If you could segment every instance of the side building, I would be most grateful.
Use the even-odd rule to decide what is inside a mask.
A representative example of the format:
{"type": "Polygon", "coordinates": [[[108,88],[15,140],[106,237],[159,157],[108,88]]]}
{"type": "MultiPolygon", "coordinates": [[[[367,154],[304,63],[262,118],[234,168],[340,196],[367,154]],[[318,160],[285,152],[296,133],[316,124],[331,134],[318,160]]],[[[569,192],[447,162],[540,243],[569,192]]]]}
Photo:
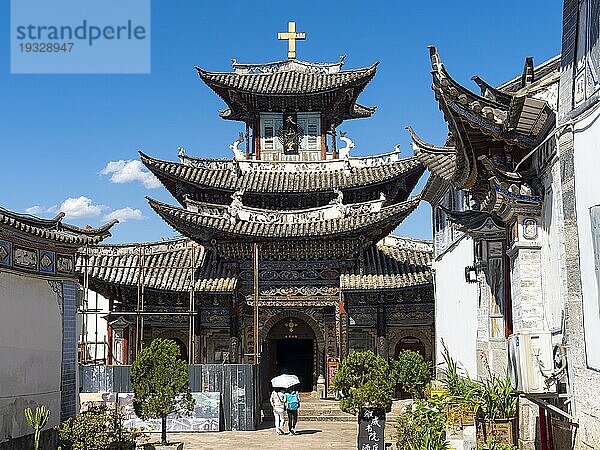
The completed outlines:
{"type": "Polygon", "coordinates": [[[569,351],[569,377],[573,392],[572,413],[578,425],[574,440],[579,449],[591,449],[600,448],[600,332],[600,180],[597,173],[600,132],[600,0],[565,0],[563,14],[562,50],[559,104],[557,124],[558,156],[561,174],[559,187],[562,191],[562,213],[564,221],[564,252],[560,255],[564,262],[564,285],[562,290],[567,343],[569,351]]]}
{"type": "MultiPolygon", "coordinates": [[[[46,430],[75,415],[77,407],[77,346],[80,330],[76,324],[76,312],[80,296],[75,265],[75,254],[79,248],[94,245],[110,235],[109,231],[114,222],[99,228],[80,229],[62,222],[64,213],[53,219],[41,219],[0,208],[0,321],[0,449],[32,448],[32,430],[24,418],[24,408],[44,405],[51,411],[46,430]]],[[[48,443],[53,438],[45,431],[42,442],[48,443]]]]}
{"type": "Polygon", "coordinates": [[[326,376],[326,365],[354,350],[372,350],[384,356],[394,356],[405,347],[419,351],[429,359],[433,354],[433,288],[431,274],[432,243],[390,235],[417,206],[421,197],[409,197],[425,168],[416,157],[400,158],[398,152],[356,158],[349,154],[355,144],[337,129],[346,120],[371,116],[376,109],[359,105],[356,99],[376,73],[377,63],[362,69],[342,70],[344,60],[326,65],[290,59],[266,64],[240,64],[234,60],[232,72],[216,73],[197,68],[201,80],[224,100],[228,107],[219,113],[223,119],[241,121],[246,130],[232,146],[233,159],[203,159],[190,156],[181,148],[178,162],[162,160],[140,153],[141,160],[178,202],[176,206],[149,199],[150,206],[183,237],[164,242],[126,245],[100,246],[79,254],[78,270],[91,288],[110,300],[109,363],[130,364],[141,347],[160,335],[177,340],[187,361],[198,363],[259,363],[263,389],[267,390],[270,378],[282,370],[299,374],[304,392],[314,390],[320,375],[326,376]]]}
{"type": "Polygon", "coordinates": [[[564,359],[559,357],[555,368],[552,352],[561,357],[568,349],[567,338],[569,331],[564,322],[563,290],[565,282],[563,257],[565,243],[562,237],[562,194],[555,136],[561,57],[556,57],[535,67],[532,58],[526,59],[522,74],[498,87],[493,87],[477,76],[473,77],[481,92],[475,93],[462,86],[449,75],[435,47],[430,47],[435,97],[448,125],[449,137],[444,146],[430,145],[411,131],[415,155],[431,172],[423,197],[432,203],[436,254],[436,312],[436,338],[448,341],[450,350],[473,377],[486,378],[493,374],[504,376],[509,372],[514,385],[523,395],[519,402],[519,449],[534,449],[539,441],[552,439],[550,423],[556,422],[556,443],[572,429],[572,412],[569,405],[572,394],[564,368],[564,359]],[[518,352],[530,343],[543,347],[542,363],[523,351],[521,359],[518,352]],[[467,321],[467,333],[457,333],[457,313],[450,313],[458,304],[465,309],[460,311],[467,321]],[[528,373],[541,384],[524,385],[528,373]]]}

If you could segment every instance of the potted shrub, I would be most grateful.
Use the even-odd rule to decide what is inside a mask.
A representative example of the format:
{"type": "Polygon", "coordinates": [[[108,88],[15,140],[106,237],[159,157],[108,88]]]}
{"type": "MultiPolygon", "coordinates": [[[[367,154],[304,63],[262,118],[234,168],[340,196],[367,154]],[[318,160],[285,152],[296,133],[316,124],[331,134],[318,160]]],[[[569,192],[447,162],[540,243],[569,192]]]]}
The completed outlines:
{"type": "Polygon", "coordinates": [[[431,379],[431,362],[425,361],[420,353],[409,350],[404,350],[399,355],[397,360],[392,360],[391,363],[396,376],[404,391],[408,392],[413,399],[423,399],[425,396],[425,390],[431,379]]]}
{"type": "Polygon", "coordinates": [[[171,414],[180,415],[190,412],[194,409],[194,403],[189,386],[189,378],[186,363],[180,359],[180,350],[176,343],[167,339],[159,339],[152,341],[151,345],[141,351],[132,365],[130,374],[134,395],[133,405],[136,413],[141,419],[161,419],[161,444],[146,444],[146,449],[183,449],[183,443],[168,444],[167,439],[167,416],[171,414]]]}
{"type": "Polygon", "coordinates": [[[105,407],[100,408],[94,408],[78,415],[74,418],[69,418],[58,427],[60,441],[62,449],[75,450],[104,450],[108,448],[112,440],[109,434],[109,420],[105,407]]]}
{"type": "Polygon", "coordinates": [[[137,441],[143,438],[147,438],[146,434],[141,429],[124,427],[123,422],[124,418],[123,409],[115,405],[115,408],[111,409],[110,421],[111,427],[109,434],[111,442],[107,450],[135,450],[137,441]]]}
{"type": "Polygon", "coordinates": [[[493,439],[495,444],[509,444],[516,445],[518,433],[516,413],[518,398],[514,396],[509,376],[502,378],[495,375],[490,375],[488,379],[481,382],[480,396],[476,411],[477,445],[484,445],[489,439],[493,439]]]}
{"type": "Polygon", "coordinates": [[[393,396],[396,383],[396,374],[383,357],[375,355],[371,350],[363,352],[352,352],[342,360],[334,377],[332,385],[334,390],[341,394],[340,409],[345,412],[356,415],[358,414],[359,426],[359,443],[363,437],[361,425],[366,418],[370,418],[376,426],[371,428],[373,432],[377,432],[379,436],[383,436],[385,413],[391,410],[393,396]]]}

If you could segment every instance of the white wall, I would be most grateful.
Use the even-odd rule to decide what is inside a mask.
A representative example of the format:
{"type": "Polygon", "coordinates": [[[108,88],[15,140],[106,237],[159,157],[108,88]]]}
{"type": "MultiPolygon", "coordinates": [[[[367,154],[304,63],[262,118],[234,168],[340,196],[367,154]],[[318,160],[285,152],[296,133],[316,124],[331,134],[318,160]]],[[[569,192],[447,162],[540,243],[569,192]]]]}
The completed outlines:
{"type": "Polygon", "coordinates": [[[466,235],[457,245],[434,262],[436,288],[435,289],[436,355],[436,364],[443,362],[441,340],[443,339],[453,358],[458,361],[471,377],[475,378],[477,374],[477,354],[476,350],[477,328],[477,312],[478,290],[476,283],[470,284],[465,282],[465,267],[473,265],[473,240],[466,235]]]}
{"type": "MultiPolygon", "coordinates": [[[[108,350],[103,343],[107,341],[107,322],[104,318],[109,312],[109,300],[92,290],[88,290],[87,298],[89,309],[100,310],[97,314],[90,313],[86,315],[87,344],[87,361],[92,362],[95,360],[103,360],[106,356],[108,350]],[[97,346],[94,342],[98,342],[97,346]]],[[[81,320],[83,320],[83,315],[81,315],[81,320]]]]}
{"type": "Polygon", "coordinates": [[[576,206],[579,240],[580,262],[583,302],[583,313],[587,362],[590,367],[600,370],[600,314],[598,284],[596,276],[590,216],[590,207],[600,204],[600,174],[599,170],[600,152],[600,111],[598,110],[589,117],[581,121],[575,126],[574,135],[574,155],[576,206]]]}
{"type": "Polygon", "coordinates": [[[60,414],[62,320],[57,297],[46,280],[4,272],[0,272],[0,442],[32,433],[22,414],[25,407],[43,404],[51,410],[48,428],[59,424],[60,414]]]}

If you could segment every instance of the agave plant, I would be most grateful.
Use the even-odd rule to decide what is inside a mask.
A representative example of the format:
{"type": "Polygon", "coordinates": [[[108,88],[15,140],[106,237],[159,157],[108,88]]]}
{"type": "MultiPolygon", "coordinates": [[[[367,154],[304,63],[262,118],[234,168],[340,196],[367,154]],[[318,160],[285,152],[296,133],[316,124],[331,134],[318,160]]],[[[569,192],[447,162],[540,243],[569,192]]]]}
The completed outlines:
{"type": "Polygon", "coordinates": [[[41,432],[46,425],[48,421],[50,415],[50,411],[43,405],[35,407],[35,413],[29,407],[24,410],[24,415],[28,424],[33,428],[34,432],[34,450],[39,450],[40,439],[41,437],[41,432]]]}
{"type": "Polygon", "coordinates": [[[481,382],[479,409],[480,414],[490,420],[505,419],[513,418],[516,415],[518,397],[513,396],[513,391],[509,376],[502,378],[496,375],[491,375],[488,379],[481,382]]]}

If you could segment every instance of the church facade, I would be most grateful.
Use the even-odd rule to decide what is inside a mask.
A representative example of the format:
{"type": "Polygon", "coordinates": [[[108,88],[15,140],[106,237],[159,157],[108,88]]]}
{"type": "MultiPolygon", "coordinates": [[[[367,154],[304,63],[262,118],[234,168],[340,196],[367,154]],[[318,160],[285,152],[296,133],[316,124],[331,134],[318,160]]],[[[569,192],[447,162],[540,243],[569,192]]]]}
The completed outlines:
{"type": "Polygon", "coordinates": [[[389,234],[419,205],[420,197],[409,197],[426,167],[415,157],[401,158],[398,151],[364,157],[350,156],[353,142],[337,129],[346,120],[371,117],[376,108],[359,105],[357,97],[376,74],[377,63],[361,69],[343,70],[344,60],[328,64],[297,61],[291,47],[287,60],[263,64],[241,64],[234,60],[231,72],[219,73],[197,68],[200,79],[226,103],[221,118],[242,122],[245,130],[231,147],[233,159],[198,159],[179,149],[179,161],[164,161],[140,152],[140,159],[176,200],[178,206],[148,199],[150,205],[160,217],[183,236],[169,241],[127,245],[100,245],[81,250],[77,267],[86,285],[109,299],[109,364],[130,364],[141,347],[157,336],[175,339],[189,363],[257,363],[266,381],[281,371],[299,373],[304,391],[314,390],[319,376],[326,375],[327,365],[354,350],[372,350],[385,357],[394,357],[403,349],[414,349],[431,359],[434,352],[433,326],[432,243],[389,234]]]}

